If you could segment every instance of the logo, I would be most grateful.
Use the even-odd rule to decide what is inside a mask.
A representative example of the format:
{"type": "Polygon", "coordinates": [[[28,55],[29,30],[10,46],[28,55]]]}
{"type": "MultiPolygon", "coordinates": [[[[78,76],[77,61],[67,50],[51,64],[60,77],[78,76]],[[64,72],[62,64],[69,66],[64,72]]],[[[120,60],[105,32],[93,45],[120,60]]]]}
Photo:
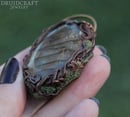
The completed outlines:
{"type": "Polygon", "coordinates": [[[16,0],[10,1],[12,0],[8,1],[10,0],[1,0],[0,3],[1,6],[4,7],[8,7],[10,9],[28,9],[29,7],[33,7],[38,5],[39,1],[37,0],[16,0]]]}

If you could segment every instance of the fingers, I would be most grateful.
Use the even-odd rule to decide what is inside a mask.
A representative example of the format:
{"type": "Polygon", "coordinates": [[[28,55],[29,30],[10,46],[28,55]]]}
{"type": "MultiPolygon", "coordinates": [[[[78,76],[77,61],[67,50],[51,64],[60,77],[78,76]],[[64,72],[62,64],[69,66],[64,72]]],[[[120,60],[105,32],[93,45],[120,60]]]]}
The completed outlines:
{"type": "Polygon", "coordinates": [[[84,69],[79,79],[78,79],[74,82],[68,87],[63,91],[62,91],[60,95],[59,95],[53,100],[44,107],[46,108],[44,108],[38,112],[38,116],[43,115],[47,117],[60,117],[64,115],[69,111],[76,105],[78,104],[83,100],[87,98],[89,98],[95,96],[96,94],[103,85],[107,79],[110,73],[110,64],[106,58],[100,55],[104,54],[103,53],[100,49],[96,47],[94,51],[94,56],[89,62],[84,69]]]}
{"type": "Polygon", "coordinates": [[[73,86],[71,86],[71,90],[68,91],[77,97],[81,97],[79,99],[92,97],[95,96],[98,91],[103,85],[104,83],[107,79],[109,75],[110,71],[110,67],[108,62],[105,57],[99,56],[94,56],[85,68],[83,72],[80,77],[80,79],[77,79],[79,80],[75,82],[73,86]]]}
{"type": "Polygon", "coordinates": [[[19,65],[18,61],[14,58],[10,59],[9,59],[7,63],[5,65],[2,71],[2,73],[0,77],[0,94],[1,92],[0,97],[0,116],[3,117],[13,117],[20,116],[24,108],[25,102],[25,91],[23,81],[22,71],[20,66],[19,65]]]}
{"type": "Polygon", "coordinates": [[[64,116],[66,117],[98,117],[99,108],[97,103],[94,101],[90,99],[86,99],[82,101],[75,107],[69,112],[64,116]]]}
{"type": "MultiPolygon", "coordinates": [[[[93,97],[102,86],[108,77],[110,72],[110,65],[108,61],[103,56],[99,56],[103,54],[101,50],[100,49],[96,47],[94,50],[94,56],[87,65],[84,70],[80,78],[78,79],[58,96],[52,101],[43,109],[38,113],[39,117],[43,115],[47,117],[54,117],[61,116],[65,115],[65,113],[69,112],[74,106],[78,104],[83,100],[90,97],[93,97]]],[[[25,91],[23,87],[24,86],[23,81],[21,67],[18,73],[16,81],[13,84],[9,85],[5,85],[7,84],[0,85],[0,91],[2,94],[0,97],[0,107],[1,117],[3,113],[5,114],[9,114],[10,117],[11,117],[11,114],[11,113],[17,115],[21,113],[25,103],[25,95],[25,91]],[[4,106],[4,105],[6,101],[6,110],[4,106]],[[19,109],[17,104],[19,104],[19,109]],[[13,112],[12,110],[13,108],[13,112]]],[[[15,56],[22,65],[23,63],[23,57],[29,52],[30,48],[28,48],[26,49],[15,56]]],[[[14,117],[14,115],[12,116],[13,117],[14,117]]]]}

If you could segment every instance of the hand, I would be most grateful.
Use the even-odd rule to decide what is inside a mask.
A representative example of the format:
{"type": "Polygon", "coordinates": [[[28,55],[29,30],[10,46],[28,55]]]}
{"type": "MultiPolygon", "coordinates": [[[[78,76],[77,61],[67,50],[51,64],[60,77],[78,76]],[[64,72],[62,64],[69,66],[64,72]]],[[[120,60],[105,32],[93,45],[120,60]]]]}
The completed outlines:
{"type": "Polygon", "coordinates": [[[28,53],[30,48],[27,49],[21,52],[15,56],[16,60],[14,58],[7,62],[3,70],[3,66],[0,67],[0,71],[2,71],[0,79],[1,84],[0,85],[0,117],[32,117],[30,116],[37,117],[98,117],[98,114],[99,108],[96,102],[97,102],[93,97],[94,97],[103,85],[107,79],[110,73],[110,65],[108,57],[107,57],[105,49],[104,48],[100,46],[96,46],[94,50],[94,56],[90,61],[85,67],[79,79],[76,80],[51,101],[45,105],[44,106],[45,100],[39,99],[41,100],[39,100],[32,98],[30,98],[26,99],[26,92],[23,79],[22,70],[21,65],[22,67],[23,61],[23,57],[28,53]]]}

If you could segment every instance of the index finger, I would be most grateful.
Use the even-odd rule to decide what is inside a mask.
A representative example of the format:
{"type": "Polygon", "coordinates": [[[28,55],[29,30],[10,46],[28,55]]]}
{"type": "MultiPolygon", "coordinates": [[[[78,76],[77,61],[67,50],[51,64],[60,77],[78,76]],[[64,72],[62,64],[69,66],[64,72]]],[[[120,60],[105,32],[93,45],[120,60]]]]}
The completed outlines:
{"type": "Polygon", "coordinates": [[[38,112],[38,115],[44,115],[47,117],[51,117],[64,116],[65,112],[66,113],[83,100],[87,98],[89,98],[95,96],[96,94],[100,89],[103,85],[104,83],[107,79],[110,73],[110,63],[102,56],[100,55],[102,54],[98,48],[95,48],[94,52],[94,56],[88,63],[85,67],[80,77],[80,78],[75,81],[64,90],[55,98],[46,105],[45,105],[43,109],[38,112]]]}

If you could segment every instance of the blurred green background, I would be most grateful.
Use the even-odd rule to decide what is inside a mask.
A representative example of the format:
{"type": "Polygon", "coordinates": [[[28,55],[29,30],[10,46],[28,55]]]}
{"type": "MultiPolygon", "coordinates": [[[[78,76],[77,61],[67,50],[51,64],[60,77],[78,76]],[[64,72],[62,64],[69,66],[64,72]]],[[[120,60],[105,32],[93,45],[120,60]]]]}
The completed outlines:
{"type": "Polygon", "coordinates": [[[100,113],[99,117],[130,117],[130,59],[130,19],[130,1],[128,0],[71,0],[39,0],[38,5],[36,6],[32,6],[27,9],[16,9],[10,10],[8,6],[0,6],[0,62],[1,64],[10,57],[14,55],[18,52],[30,45],[41,33],[43,29],[55,23],[65,17],[71,15],[81,13],[89,14],[93,16],[97,20],[98,26],[96,43],[99,45],[103,45],[107,48],[109,55],[111,59],[112,70],[111,75],[109,79],[104,86],[100,91],[97,96],[101,102],[100,107],[100,113]]]}

